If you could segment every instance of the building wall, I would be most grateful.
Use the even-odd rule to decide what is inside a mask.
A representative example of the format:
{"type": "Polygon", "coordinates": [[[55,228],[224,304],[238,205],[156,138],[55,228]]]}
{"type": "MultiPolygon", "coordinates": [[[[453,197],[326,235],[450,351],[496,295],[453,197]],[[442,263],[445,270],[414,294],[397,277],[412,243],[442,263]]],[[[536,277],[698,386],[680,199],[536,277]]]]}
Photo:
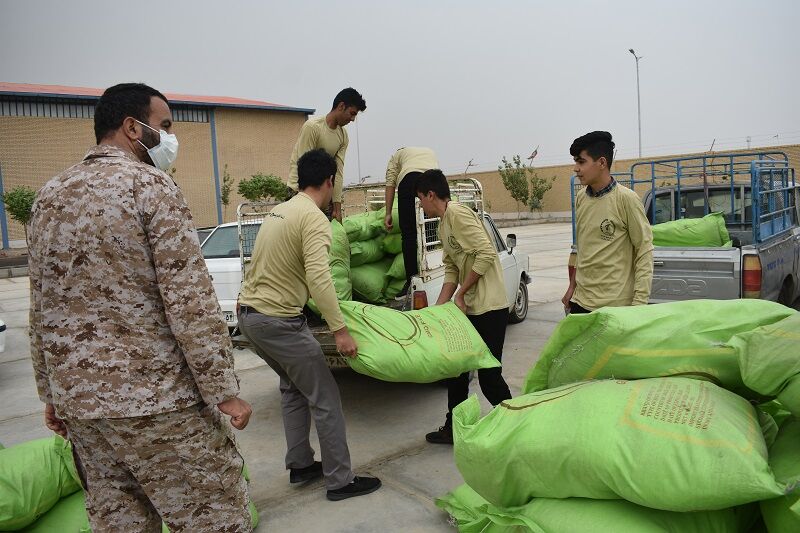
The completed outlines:
{"type": "MultiPolygon", "coordinates": [[[[4,192],[22,184],[37,190],[52,177],[81,160],[90,147],[95,145],[92,119],[33,117],[14,117],[0,116],[0,169],[2,173],[4,192]]],[[[300,129],[306,118],[304,113],[257,110],[217,108],[215,112],[220,182],[225,163],[232,176],[236,179],[228,208],[224,216],[225,221],[235,220],[237,204],[242,200],[235,191],[239,180],[259,172],[276,174],[285,181],[288,176],[289,158],[300,129]]],[[[174,166],[174,178],[182,190],[198,227],[210,226],[218,224],[210,123],[190,122],[175,122],[174,131],[180,142],[179,154],[174,166]]],[[[9,240],[18,245],[24,244],[24,228],[8,217],[9,240]]]]}

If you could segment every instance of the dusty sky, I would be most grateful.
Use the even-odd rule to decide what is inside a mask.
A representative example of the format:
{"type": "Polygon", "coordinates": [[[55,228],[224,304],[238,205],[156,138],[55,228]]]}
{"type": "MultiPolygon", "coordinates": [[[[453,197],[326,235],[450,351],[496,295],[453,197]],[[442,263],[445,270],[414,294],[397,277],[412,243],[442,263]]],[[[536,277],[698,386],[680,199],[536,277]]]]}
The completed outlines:
{"type": "Polygon", "coordinates": [[[369,109],[349,126],[351,141],[346,163],[346,182],[355,182],[361,176],[382,179],[389,156],[400,146],[422,145],[434,148],[446,173],[462,172],[471,158],[476,166],[470,171],[495,169],[503,155],[527,155],[539,144],[538,166],[570,162],[568,148],[574,137],[597,128],[613,132],[620,159],[638,154],[635,61],[627,49],[634,48],[640,60],[643,155],[652,156],[708,149],[714,139],[717,150],[747,147],[748,135],[754,147],[800,142],[800,41],[795,34],[800,17],[800,2],[789,0],[672,1],[668,2],[574,0],[567,2],[461,0],[385,2],[237,1],[90,1],[0,0],[0,81],[104,87],[123,81],[143,81],[162,91],[252,98],[328,112],[334,94],[349,85],[363,93],[369,109]]]}

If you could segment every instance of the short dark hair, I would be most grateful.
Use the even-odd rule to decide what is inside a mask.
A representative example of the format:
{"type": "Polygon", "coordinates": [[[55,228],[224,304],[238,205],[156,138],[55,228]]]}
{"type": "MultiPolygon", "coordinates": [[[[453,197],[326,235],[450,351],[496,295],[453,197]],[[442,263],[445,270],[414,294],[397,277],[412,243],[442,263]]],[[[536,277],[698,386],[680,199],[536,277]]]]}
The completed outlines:
{"type": "Polygon", "coordinates": [[[366,110],[366,104],[364,99],[361,94],[352,87],[348,87],[340,91],[333,100],[332,110],[336,108],[340,102],[345,104],[346,107],[356,106],[358,110],[362,112],[366,110]]]}
{"type": "Polygon", "coordinates": [[[155,96],[161,99],[169,105],[167,98],[160,92],[142,83],[123,83],[111,87],[105,90],[95,108],[94,125],[96,140],[98,144],[110,133],[120,128],[125,118],[132,117],[144,123],[149,121],[151,98],[155,96]]]}
{"type": "Polygon", "coordinates": [[[337,169],[337,164],[334,158],[322,148],[308,151],[299,158],[297,163],[298,183],[298,189],[302,190],[308,187],[320,187],[324,181],[332,176],[334,182],[337,169]]]}
{"type": "Polygon", "coordinates": [[[432,190],[439,199],[450,199],[450,190],[448,181],[443,172],[439,169],[431,169],[422,173],[417,180],[415,188],[415,193],[425,195],[432,190]]]}
{"type": "Polygon", "coordinates": [[[613,160],[613,156],[615,144],[612,140],[612,136],[609,132],[603,131],[593,131],[582,136],[574,140],[570,148],[570,154],[574,157],[578,157],[584,149],[592,159],[596,160],[601,157],[605,157],[609,168],[611,167],[613,160]]]}

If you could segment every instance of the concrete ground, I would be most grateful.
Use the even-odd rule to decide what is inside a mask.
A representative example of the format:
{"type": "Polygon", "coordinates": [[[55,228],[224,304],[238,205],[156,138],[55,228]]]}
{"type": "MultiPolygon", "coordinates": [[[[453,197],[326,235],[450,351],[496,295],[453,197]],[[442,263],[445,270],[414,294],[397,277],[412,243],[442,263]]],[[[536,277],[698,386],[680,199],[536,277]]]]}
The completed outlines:
{"type": "MultiPolygon", "coordinates": [[[[238,442],[251,473],[251,495],[260,513],[261,523],[256,532],[291,531],[362,532],[385,531],[427,532],[453,531],[446,514],[435,506],[434,500],[463,482],[453,462],[452,447],[425,443],[424,435],[444,422],[447,390],[441,385],[396,384],[378,381],[345,369],[336,371],[347,423],[348,441],[355,472],[380,477],[384,486],[374,494],[338,502],[327,502],[322,481],[299,487],[290,486],[283,462],[285,450],[277,375],[248,350],[236,350],[235,359],[243,396],[255,409],[248,428],[238,434],[238,442]]],[[[559,320],[564,316],[560,299],[567,285],[567,263],[571,240],[570,224],[558,223],[512,227],[500,232],[517,234],[517,253],[530,255],[533,280],[529,288],[530,309],[527,320],[507,329],[503,361],[504,374],[513,394],[518,394],[526,374],[559,320]]],[[[28,278],[0,279],[0,318],[7,324],[6,351],[0,354],[0,442],[6,446],[51,434],[43,424],[42,407],[36,392],[29,355],[28,324],[29,294],[28,278]]],[[[471,391],[480,393],[475,379],[471,391]]],[[[490,405],[481,396],[486,412],[490,405]]]]}

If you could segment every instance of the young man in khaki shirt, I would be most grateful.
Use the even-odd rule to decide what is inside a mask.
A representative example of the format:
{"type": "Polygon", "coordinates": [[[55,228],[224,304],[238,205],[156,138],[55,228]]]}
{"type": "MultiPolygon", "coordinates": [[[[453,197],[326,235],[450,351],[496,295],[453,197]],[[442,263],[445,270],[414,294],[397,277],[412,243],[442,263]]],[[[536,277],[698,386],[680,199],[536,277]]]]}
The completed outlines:
{"type": "MultiPolygon", "coordinates": [[[[445,268],[445,279],[436,305],[444,304],[453,298],[456,305],[465,313],[496,359],[501,362],[509,308],[502,271],[497,253],[478,214],[465,205],[450,201],[450,189],[446,178],[439,168],[423,172],[417,181],[416,191],[426,215],[430,217],[440,217],[439,234],[443,247],[443,260],[445,268]]],[[[444,426],[426,435],[426,440],[433,443],[452,444],[452,409],[467,398],[469,386],[469,371],[459,376],[448,380],[448,411],[444,426]]],[[[511,396],[508,386],[502,376],[502,367],[477,370],[481,390],[494,407],[511,396]]]]}
{"type": "MultiPolygon", "coordinates": [[[[334,158],[337,164],[330,217],[342,222],[343,175],[346,152],[349,144],[349,138],[344,126],[355,120],[358,113],[366,110],[366,104],[361,94],[352,88],[346,88],[339,92],[334,99],[331,111],[324,116],[310,119],[304,123],[297,141],[293,149],[290,160],[290,172],[287,185],[291,195],[296,194],[298,190],[298,179],[297,164],[300,157],[308,151],[321,148],[334,158]]],[[[329,210],[329,206],[324,206],[325,211],[329,210]]]]}
{"type": "Polygon", "coordinates": [[[352,472],[339,391],[319,344],[312,334],[301,311],[311,295],[314,299],[335,338],[338,351],[348,357],[357,357],[357,345],[349,333],[341,314],[331,276],[328,259],[332,239],[330,224],[321,210],[330,203],[337,163],[322,148],[305,153],[298,161],[299,194],[277,206],[266,216],[257,236],[250,265],[240,296],[239,325],[244,335],[253,345],[257,354],[280,376],[283,421],[287,443],[286,468],[290,470],[290,483],[306,482],[325,475],[327,498],[336,501],[373,492],[382,484],[377,478],[355,476],[352,472]],[[317,463],[309,441],[310,425],[312,415],[319,438],[322,461],[317,463]]]}
{"type": "Polygon", "coordinates": [[[396,188],[398,197],[398,213],[399,221],[394,221],[391,208],[387,207],[384,224],[387,231],[391,231],[395,222],[400,224],[402,248],[406,278],[406,284],[397,296],[398,299],[404,298],[407,294],[411,278],[418,273],[417,252],[417,233],[415,204],[416,196],[416,183],[422,172],[439,167],[434,151],[429,148],[421,147],[405,147],[397,150],[388,163],[386,173],[385,196],[385,206],[393,206],[396,188]]]}
{"type": "Polygon", "coordinates": [[[616,182],[610,173],[615,145],[609,132],[594,131],[576,139],[569,150],[575,161],[575,174],[586,189],[575,194],[576,242],[577,253],[576,268],[562,301],[567,313],[586,313],[605,306],[647,305],[649,298],[653,276],[652,243],[652,230],[645,214],[642,202],[636,193],[616,182]]]}

